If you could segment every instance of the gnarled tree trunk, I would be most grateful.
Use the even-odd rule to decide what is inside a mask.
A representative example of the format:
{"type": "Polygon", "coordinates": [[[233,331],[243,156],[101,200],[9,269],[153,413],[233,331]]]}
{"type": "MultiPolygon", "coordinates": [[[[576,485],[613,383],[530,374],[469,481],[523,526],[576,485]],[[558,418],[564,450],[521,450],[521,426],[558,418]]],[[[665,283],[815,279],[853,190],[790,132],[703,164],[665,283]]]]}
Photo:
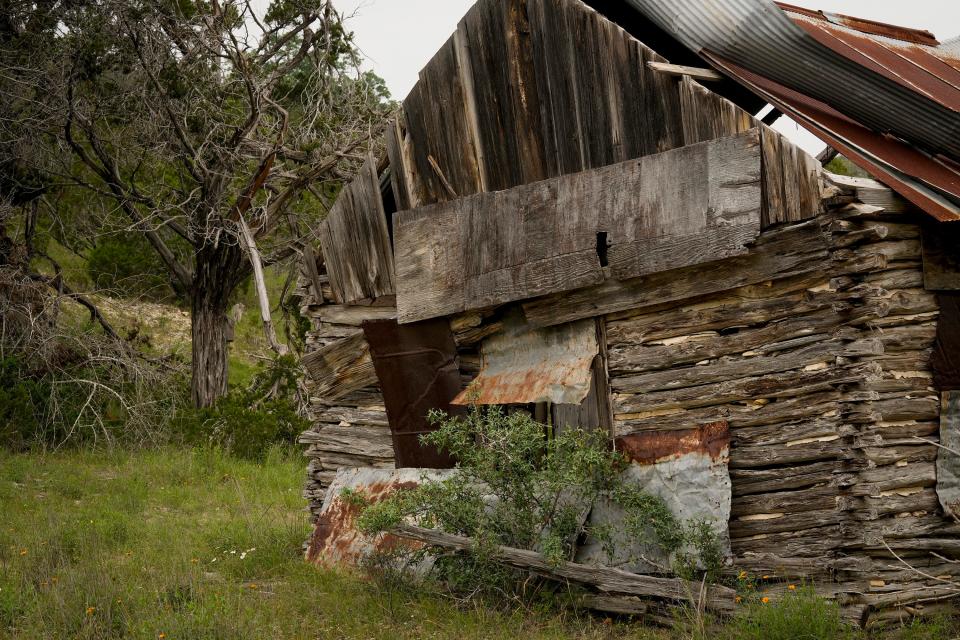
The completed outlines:
{"type": "Polygon", "coordinates": [[[217,245],[207,244],[197,250],[192,290],[192,379],[191,388],[193,404],[198,407],[208,407],[227,393],[228,373],[228,323],[227,312],[231,295],[250,269],[239,245],[222,243],[217,245]]]}

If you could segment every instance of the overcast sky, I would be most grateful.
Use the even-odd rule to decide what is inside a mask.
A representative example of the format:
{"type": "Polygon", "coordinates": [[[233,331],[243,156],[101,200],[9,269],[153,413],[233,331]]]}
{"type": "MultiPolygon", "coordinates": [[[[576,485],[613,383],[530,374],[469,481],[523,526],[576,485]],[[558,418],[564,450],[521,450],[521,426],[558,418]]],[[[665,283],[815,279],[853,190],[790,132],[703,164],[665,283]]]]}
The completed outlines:
{"type": "MultiPolygon", "coordinates": [[[[337,7],[352,15],[348,26],[354,31],[357,43],[365,55],[369,66],[384,78],[395,98],[402,99],[416,82],[419,72],[455,30],[457,24],[475,0],[337,0],[337,7]]],[[[932,31],[942,41],[960,35],[960,0],[790,0],[791,4],[932,31]]],[[[823,148],[823,143],[785,118],[781,118],[776,128],[793,139],[809,152],[815,153],[823,148]]]]}

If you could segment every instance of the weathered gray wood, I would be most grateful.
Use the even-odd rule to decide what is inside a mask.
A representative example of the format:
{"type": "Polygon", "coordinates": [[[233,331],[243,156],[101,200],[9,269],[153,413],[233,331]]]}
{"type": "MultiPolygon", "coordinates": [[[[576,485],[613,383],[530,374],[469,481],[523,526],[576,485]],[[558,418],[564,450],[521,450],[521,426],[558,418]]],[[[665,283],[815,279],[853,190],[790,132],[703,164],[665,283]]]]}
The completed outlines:
{"type": "Polygon", "coordinates": [[[790,227],[788,231],[772,234],[767,242],[759,243],[747,254],[704,266],[698,265],[625,281],[607,281],[598,286],[529,302],[522,305],[529,321],[534,326],[548,326],[658,304],[675,302],[721,292],[774,279],[784,279],[798,275],[822,272],[823,260],[827,259],[826,243],[816,222],[807,222],[790,227]]]}
{"type": "Polygon", "coordinates": [[[362,334],[357,334],[304,356],[301,362],[310,377],[313,387],[311,392],[328,401],[335,400],[345,395],[371,385],[376,384],[377,380],[367,343],[362,334]]]}
{"type": "MultiPolygon", "coordinates": [[[[592,586],[603,592],[660,598],[676,601],[699,601],[701,594],[701,584],[677,578],[667,578],[635,574],[620,569],[587,565],[570,562],[552,564],[543,556],[537,552],[501,546],[494,551],[495,559],[508,565],[531,570],[558,580],[566,580],[592,586]]],[[[461,551],[471,549],[475,543],[472,539],[409,525],[402,525],[391,531],[396,535],[423,543],[461,551]]],[[[708,585],[703,591],[702,605],[710,610],[725,613],[733,613],[735,590],[719,585],[708,585]]]]}
{"type": "Polygon", "coordinates": [[[603,279],[597,238],[606,238],[612,277],[625,278],[746,254],[748,245],[760,232],[760,164],[756,130],[736,136],[491,194],[480,194],[448,203],[395,214],[394,223],[397,256],[399,320],[403,323],[511,302],[600,283],[603,279]]]}
{"type": "Polygon", "coordinates": [[[675,76],[682,76],[689,77],[698,81],[720,81],[725,77],[712,69],[680,65],[661,62],[652,61],[647,63],[647,66],[655,71],[675,76]]]}
{"type": "Polygon", "coordinates": [[[881,208],[885,214],[895,214],[910,211],[910,206],[892,190],[874,179],[838,175],[824,172],[826,179],[833,184],[854,195],[863,203],[881,208]]]}
{"type": "Polygon", "coordinates": [[[336,301],[344,304],[393,294],[395,290],[393,256],[386,218],[380,193],[375,160],[371,154],[358,175],[342,192],[319,229],[319,239],[336,301]]]}
{"type": "Polygon", "coordinates": [[[418,187],[418,181],[412,168],[413,162],[409,155],[404,115],[401,111],[396,118],[387,123],[385,130],[385,145],[390,167],[390,178],[395,200],[398,210],[405,210],[420,205],[420,195],[415,191],[418,187]]]}
{"type": "Polygon", "coordinates": [[[396,309],[392,307],[327,305],[317,309],[316,316],[321,322],[356,327],[360,327],[363,322],[369,320],[384,320],[395,319],[397,314],[396,309]]]}
{"type": "Polygon", "coordinates": [[[634,596],[620,596],[600,594],[587,594],[580,597],[579,602],[582,607],[596,611],[600,611],[622,615],[641,615],[645,614],[650,610],[650,604],[634,596]]]}
{"type": "Polygon", "coordinates": [[[709,91],[685,73],[679,84],[680,97],[685,145],[693,144],[736,134],[760,125],[751,115],[724,98],[709,91]]]}

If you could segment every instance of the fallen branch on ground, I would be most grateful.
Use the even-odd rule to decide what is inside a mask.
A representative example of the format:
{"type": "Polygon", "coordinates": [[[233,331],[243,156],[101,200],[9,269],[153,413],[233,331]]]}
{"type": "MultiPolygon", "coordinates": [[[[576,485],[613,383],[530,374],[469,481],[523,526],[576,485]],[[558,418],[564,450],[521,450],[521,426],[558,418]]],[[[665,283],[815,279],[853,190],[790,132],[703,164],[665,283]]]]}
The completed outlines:
{"type": "MultiPolygon", "coordinates": [[[[564,580],[593,587],[605,593],[659,598],[677,601],[695,600],[701,592],[702,584],[678,578],[669,578],[641,575],[614,568],[594,566],[571,562],[552,564],[542,555],[533,551],[501,546],[495,549],[495,558],[507,565],[522,569],[526,569],[557,580],[564,580]]],[[[472,539],[412,525],[403,525],[391,531],[394,535],[423,543],[460,551],[468,551],[476,545],[472,539]]],[[[718,585],[708,585],[700,596],[704,608],[720,613],[733,614],[735,607],[736,590],[718,585]]]]}

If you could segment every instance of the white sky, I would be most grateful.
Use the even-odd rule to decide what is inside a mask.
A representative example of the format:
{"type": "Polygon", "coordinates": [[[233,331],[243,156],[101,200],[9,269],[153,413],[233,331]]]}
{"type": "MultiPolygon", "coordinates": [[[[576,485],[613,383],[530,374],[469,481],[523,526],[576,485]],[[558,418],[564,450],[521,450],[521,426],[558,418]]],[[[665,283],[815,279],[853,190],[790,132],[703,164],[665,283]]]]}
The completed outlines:
{"type": "MultiPolygon", "coordinates": [[[[454,31],[474,0],[336,0],[337,7],[352,16],[347,25],[355,32],[356,42],[367,58],[368,66],[384,78],[394,98],[402,99],[415,84],[419,72],[454,31]]],[[[960,0],[787,0],[792,4],[931,31],[942,41],[960,35],[960,0]]],[[[818,153],[824,144],[787,118],[781,118],[775,127],[809,152],[818,153]]]]}

